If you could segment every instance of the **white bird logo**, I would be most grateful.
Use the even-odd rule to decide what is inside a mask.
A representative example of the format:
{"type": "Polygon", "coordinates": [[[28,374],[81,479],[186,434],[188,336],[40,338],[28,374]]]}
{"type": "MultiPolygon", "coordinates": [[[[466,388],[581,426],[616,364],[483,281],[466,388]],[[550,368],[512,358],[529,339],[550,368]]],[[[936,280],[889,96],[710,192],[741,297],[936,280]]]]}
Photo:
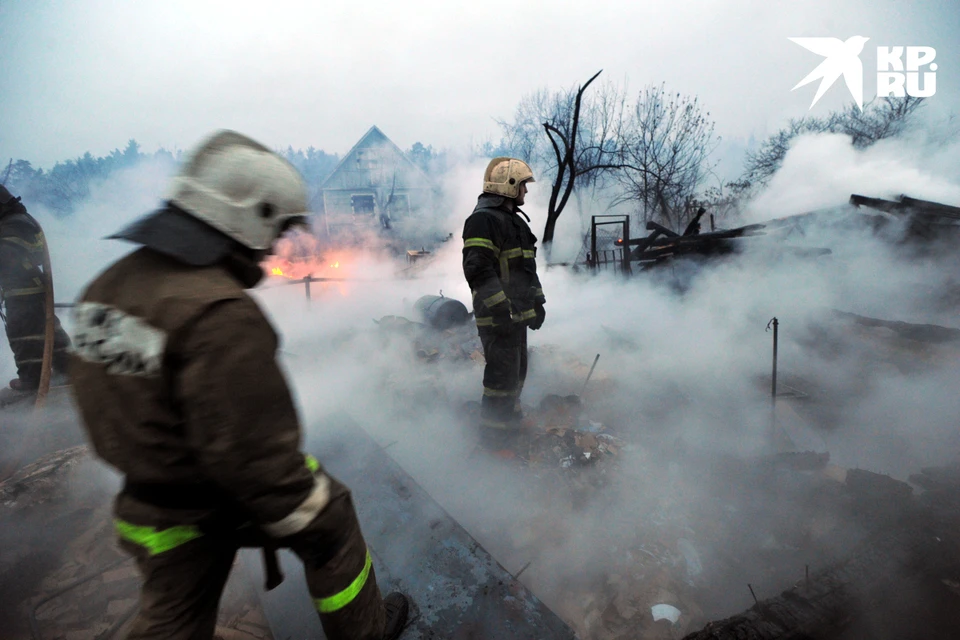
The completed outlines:
{"type": "Polygon", "coordinates": [[[844,41],[831,37],[805,37],[788,39],[814,53],[827,58],[791,90],[794,90],[822,78],[821,82],[811,105],[811,109],[842,74],[846,85],[861,111],[863,111],[863,68],[859,56],[869,38],[860,36],[853,36],[844,41]]]}

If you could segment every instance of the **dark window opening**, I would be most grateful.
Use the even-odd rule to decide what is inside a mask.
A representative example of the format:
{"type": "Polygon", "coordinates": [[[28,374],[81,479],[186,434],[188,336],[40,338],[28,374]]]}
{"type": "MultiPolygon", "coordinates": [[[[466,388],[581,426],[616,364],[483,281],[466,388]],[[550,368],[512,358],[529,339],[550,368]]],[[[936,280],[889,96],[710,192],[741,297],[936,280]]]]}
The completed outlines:
{"type": "Polygon", "coordinates": [[[372,215],[375,211],[375,203],[373,195],[353,195],[351,198],[351,204],[354,214],[359,215],[372,215]]]}

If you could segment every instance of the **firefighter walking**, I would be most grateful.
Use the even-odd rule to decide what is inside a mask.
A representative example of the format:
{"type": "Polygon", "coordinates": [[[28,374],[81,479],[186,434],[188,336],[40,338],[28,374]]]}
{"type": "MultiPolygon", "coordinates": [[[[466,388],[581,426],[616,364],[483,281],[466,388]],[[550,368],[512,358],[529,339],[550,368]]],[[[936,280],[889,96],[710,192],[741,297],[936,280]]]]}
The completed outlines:
{"type": "Polygon", "coordinates": [[[512,158],[498,157],[489,162],[484,175],[483,191],[473,212],[464,223],[463,271],[472,293],[474,312],[486,362],[483,379],[480,422],[485,443],[497,444],[519,433],[523,417],[520,407],[520,397],[527,371],[527,327],[536,331],[543,325],[545,299],[536,270],[536,238],[521,215],[526,216],[519,208],[524,202],[528,183],[534,182],[532,171],[525,162],[512,158]]]}
{"type": "MultiPolygon", "coordinates": [[[[39,224],[27,211],[19,197],[14,197],[4,186],[0,184],[0,299],[3,307],[0,311],[16,366],[18,376],[9,383],[10,390],[18,396],[36,394],[40,382],[45,338],[46,316],[46,275],[42,270],[44,255],[47,250],[45,237],[39,224]]],[[[52,367],[54,375],[64,376],[67,366],[67,350],[71,344],[69,338],[55,316],[55,324],[52,367]]]]}
{"type": "Polygon", "coordinates": [[[252,544],[292,549],[304,563],[307,586],[329,640],[393,640],[402,632],[408,613],[408,600],[399,592],[382,598],[348,488],[326,474],[317,460],[300,452],[301,430],[292,397],[276,360],[277,334],[247,291],[263,277],[259,263],[285,229],[305,223],[306,195],[301,177],[291,165],[255,141],[228,130],[211,137],[193,153],[175,179],[166,206],[113,236],[142,246],[109,267],[88,286],[76,308],[71,372],[75,396],[89,437],[98,455],[125,475],[124,486],[115,503],[115,523],[121,546],[135,557],[144,580],[138,613],[129,638],[154,640],[209,639],[214,635],[219,600],[238,548],[252,544]]]}

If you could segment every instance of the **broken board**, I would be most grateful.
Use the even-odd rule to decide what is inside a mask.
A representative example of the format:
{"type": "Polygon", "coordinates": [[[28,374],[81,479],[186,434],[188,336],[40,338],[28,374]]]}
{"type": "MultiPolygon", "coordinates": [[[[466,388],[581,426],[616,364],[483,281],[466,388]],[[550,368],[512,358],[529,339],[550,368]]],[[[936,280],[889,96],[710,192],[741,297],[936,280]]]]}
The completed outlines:
{"type": "MultiPolygon", "coordinates": [[[[574,640],[574,633],[566,624],[491,557],[475,540],[361,429],[346,416],[338,416],[334,422],[342,426],[333,437],[308,438],[305,449],[318,457],[329,473],[350,487],[364,534],[368,543],[382,593],[399,589],[413,599],[412,622],[402,635],[400,640],[509,638],[517,640],[574,640]]],[[[305,586],[301,563],[292,553],[281,552],[281,561],[286,580],[275,590],[260,595],[274,638],[297,640],[324,637],[305,586]]],[[[243,563],[262,584],[263,575],[258,551],[244,550],[243,563]]]]}

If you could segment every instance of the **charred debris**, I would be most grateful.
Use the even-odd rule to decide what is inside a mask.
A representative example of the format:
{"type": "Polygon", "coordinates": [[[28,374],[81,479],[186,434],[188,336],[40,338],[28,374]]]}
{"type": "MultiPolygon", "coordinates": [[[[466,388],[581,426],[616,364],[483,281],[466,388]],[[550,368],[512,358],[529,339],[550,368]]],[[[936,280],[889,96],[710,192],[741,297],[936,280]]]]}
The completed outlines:
{"type": "Polygon", "coordinates": [[[712,216],[701,206],[685,229],[679,233],[653,221],[646,222],[647,236],[632,237],[630,231],[630,217],[625,215],[600,215],[591,217],[591,228],[575,267],[593,271],[610,270],[626,274],[641,273],[672,265],[679,260],[702,263],[742,252],[748,245],[761,243],[774,255],[788,255],[813,259],[833,253],[829,247],[809,247],[789,245],[788,240],[805,236],[807,225],[815,222],[828,225],[850,224],[869,229],[876,234],[895,243],[921,248],[944,242],[955,243],[960,240],[960,207],[922,200],[903,195],[891,200],[852,194],[846,207],[821,210],[773,219],[765,223],[747,225],[729,229],[718,229],[712,216]],[[709,232],[702,229],[707,220],[710,226],[709,232]]]}

